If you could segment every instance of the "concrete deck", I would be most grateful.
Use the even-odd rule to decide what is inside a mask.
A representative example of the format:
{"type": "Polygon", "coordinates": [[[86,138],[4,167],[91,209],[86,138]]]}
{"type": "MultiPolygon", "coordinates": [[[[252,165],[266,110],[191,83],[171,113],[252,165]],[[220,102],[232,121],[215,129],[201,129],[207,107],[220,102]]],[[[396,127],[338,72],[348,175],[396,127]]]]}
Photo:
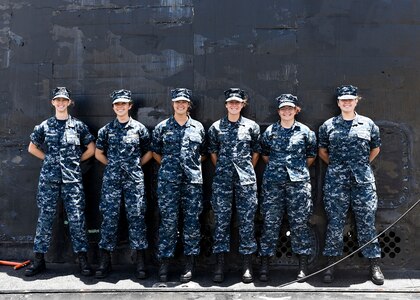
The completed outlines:
{"type": "Polygon", "coordinates": [[[226,274],[226,281],[219,285],[214,284],[211,279],[212,275],[211,267],[207,270],[202,268],[197,270],[194,280],[186,284],[179,282],[179,270],[174,270],[170,274],[168,283],[163,284],[158,281],[156,268],[150,269],[150,276],[145,280],[139,280],[134,277],[134,265],[118,265],[113,267],[113,271],[107,278],[100,280],[93,277],[84,277],[78,274],[77,265],[67,264],[47,264],[47,272],[34,277],[24,277],[24,268],[15,271],[12,267],[0,266],[0,299],[24,298],[39,299],[61,299],[65,296],[70,299],[88,298],[97,299],[120,298],[129,299],[135,295],[142,295],[144,299],[198,299],[202,298],[219,300],[228,299],[371,299],[420,299],[420,270],[388,270],[384,272],[386,277],[385,284],[381,286],[374,285],[369,279],[368,271],[363,270],[338,270],[335,282],[331,284],[324,284],[319,275],[309,278],[305,283],[294,283],[284,286],[283,285],[294,280],[295,272],[278,270],[270,272],[270,281],[266,283],[260,282],[257,278],[253,283],[247,284],[241,283],[240,272],[231,272],[226,274]]]}

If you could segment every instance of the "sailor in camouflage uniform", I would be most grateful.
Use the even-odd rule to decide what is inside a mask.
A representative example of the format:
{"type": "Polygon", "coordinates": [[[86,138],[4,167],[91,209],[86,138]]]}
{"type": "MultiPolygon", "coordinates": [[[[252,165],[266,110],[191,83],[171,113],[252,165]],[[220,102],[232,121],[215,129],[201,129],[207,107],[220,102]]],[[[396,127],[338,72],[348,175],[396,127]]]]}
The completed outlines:
{"type": "MultiPolygon", "coordinates": [[[[359,245],[363,245],[376,236],[375,221],[375,216],[377,208],[377,198],[375,180],[370,164],[379,153],[381,144],[379,129],[372,120],[355,112],[355,108],[360,99],[357,94],[358,88],[349,84],[337,88],[338,104],[341,114],[326,121],[319,129],[319,156],[328,165],[324,188],[324,203],[328,221],[325,245],[323,254],[328,257],[329,266],[343,253],[343,230],[348,209],[351,207],[355,215],[359,245]]],[[[378,260],[381,256],[381,250],[377,239],[362,250],[363,255],[370,259],[370,270],[372,282],[379,285],[384,284],[384,277],[379,267],[378,260]]],[[[334,279],[334,268],[330,267],[324,274],[323,281],[330,284],[334,279]]]]}
{"type": "Polygon", "coordinates": [[[206,153],[205,144],[205,131],[203,125],[190,117],[189,112],[191,105],[191,90],[184,88],[178,88],[171,91],[174,115],[158,124],[153,131],[152,148],[154,158],[160,165],[158,176],[158,186],[157,191],[160,216],[158,251],[158,257],[160,261],[159,276],[160,281],[167,281],[168,267],[168,260],[174,256],[177,239],[179,212],[181,209],[184,217],[183,228],[183,241],[185,260],[184,270],[180,277],[180,282],[189,282],[193,277],[195,257],[200,253],[200,226],[199,217],[202,210],[202,186],[203,182],[201,162],[206,153]]]}
{"type": "Polygon", "coordinates": [[[30,137],[29,152],[43,161],[38,187],[37,202],[39,214],[34,244],[35,259],[33,263],[25,272],[25,276],[32,276],[45,270],[44,254],[48,251],[51,239],[53,221],[55,216],[57,201],[61,196],[67,214],[74,253],[78,254],[80,270],[83,275],[87,276],[91,275],[92,271],[87,261],[88,242],[85,225],[85,198],[83,189],[80,162],[93,156],[95,149],[94,138],[85,124],[79,120],[70,116],[67,109],[72,103],[69,90],[64,87],[59,87],[53,90],[53,97],[51,102],[55,109],[55,116],[48,119],[36,126],[30,137]]]}
{"type": "Polygon", "coordinates": [[[308,257],[312,252],[311,236],[309,226],[309,219],[312,212],[311,185],[310,180],[309,167],[315,159],[317,151],[316,134],[305,125],[295,120],[295,116],[302,110],[298,105],[297,97],[290,94],[283,94],[276,98],[280,121],[269,126],[261,137],[262,158],[267,164],[263,175],[261,211],[264,223],[262,235],[260,241],[260,254],[261,258],[260,281],[268,281],[269,258],[275,255],[279,232],[282,222],[283,214],[287,211],[288,220],[290,225],[292,246],[292,251],[299,255],[299,270],[297,278],[301,279],[307,275],[307,265],[308,257]]]}
{"type": "Polygon", "coordinates": [[[256,122],[241,116],[241,111],[247,102],[246,92],[238,88],[231,88],[225,91],[225,104],[227,111],[227,116],[213,123],[209,130],[209,150],[212,161],[216,168],[213,183],[213,194],[211,202],[215,218],[214,247],[213,251],[216,255],[217,261],[213,279],[214,282],[222,282],[224,278],[224,253],[230,252],[230,227],[232,211],[233,194],[236,198],[236,209],[238,214],[240,242],[239,251],[243,256],[242,282],[247,283],[253,282],[252,261],[252,255],[257,249],[254,232],[254,220],[257,207],[257,194],[256,175],[254,169],[259,157],[259,142],[260,128],[256,122]]]}
{"type": "Polygon", "coordinates": [[[101,234],[101,239],[99,243],[100,255],[100,263],[95,275],[99,279],[107,276],[111,270],[111,260],[110,253],[115,249],[117,241],[117,234],[121,197],[124,196],[125,208],[128,224],[130,248],[136,251],[136,277],[140,279],[146,278],[146,273],[144,259],[144,251],[148,246],[145,221],[146,201],[144,194],[144,177],[142,166],[152,158],[152,154],[150,150],[150,137],[149,132],[145,126],[129,116],[129,111],[132,107],[131,91],[122,89],[114,91],[111,95],[113,109],[116,115],[116,119],[106,125],[99,130],[96,145],[95,157],[106,166],[104,171],[100,209],[102,215],[101,234]]]}

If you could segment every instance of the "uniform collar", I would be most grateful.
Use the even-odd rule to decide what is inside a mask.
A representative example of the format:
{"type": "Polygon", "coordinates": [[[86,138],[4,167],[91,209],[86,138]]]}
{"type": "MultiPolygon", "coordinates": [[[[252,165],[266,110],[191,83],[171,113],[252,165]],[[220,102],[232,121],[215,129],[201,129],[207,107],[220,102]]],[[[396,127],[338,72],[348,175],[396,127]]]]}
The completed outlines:
{"type": "MultiPolygon", "coordinates": [[[[293,131],[296,130],[300,130],[300,124],[299,122],[295,120],[293,124],[289,129],[293,131]]],[[[283,129],[281,128],[286,129],[284,128],[283,128],[279,120],[279,121],[275,123],[278,128],[281,129],[283,129]]]]}
{"type": "MultiPolygon", "coordinates": [[[[133,121],[133,120],[130,116],[129,119],[127,123],[128,124],[125,124],[124,128],[133,127],[132,125],[133,121]]],[[[114,127],[116,127],[120,126],[121,123],[119,122],[117,118],[115,118],[113,122],[114,127]]]]}
{"type": "MultiPolygon", "coordinates": [[[[362,124],[363,124],[363,122],[360,117],[360,116],[356,111],[355,113],[355,117],[352,121],[353,123],[362,124]]],[[[336,121],[340,123],[346,123],[347,121],[348,120],[344,120],[341,114],[337,117],[336,121]]]]}
{"type": "Polygon", "coordinates": [[[228,116],[226,115],[221,121],[222,123],[226,125],[231,124],[229,123],[240,125],[238,126],[244,125],[244,119],[241,114],[239,118],[236,122],[232,122],[228,120],[228,116]]]}
{"type": "MultiPolygon", "coordinates": [[[[75,122],[74,118],[71,117],[71,115],[68,115],[68,119],[66,120],[65,127],[67,128],[71,128],[75,127],[75,122]]],[[[54,123],[58,122],[58,120],[55,116],[51,118],[54,123]]]]}
{"type": "Polygon", "coordinates": [[[192,120],[190,116],[188,116],[188,118],[185,124],[181,126],[175,119],[173,115],[171,115],[170,120],[170,122],[173,126],[188,127],[192,126],[192,120]]]}

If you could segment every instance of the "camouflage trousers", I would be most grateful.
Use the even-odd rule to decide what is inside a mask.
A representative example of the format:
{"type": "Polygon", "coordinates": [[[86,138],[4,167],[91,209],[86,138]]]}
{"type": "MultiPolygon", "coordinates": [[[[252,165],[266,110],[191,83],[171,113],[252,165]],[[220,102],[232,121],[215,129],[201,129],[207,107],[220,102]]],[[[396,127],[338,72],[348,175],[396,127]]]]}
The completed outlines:
{"type": "MultiPolygon", "coordinates": [[[[324,203],[328,221],[327,228],[325,246],[323,251],[323,255],[328,256],[341,256],[343,252],[343,231],[347,214],[350,206],[354,213],[356,222],[358,243],[361,246],[375,237],[376,233],[375,222],[375,218],[377,207],[377,196],[375,183],[358,184],[354,179],[343,180],[339,181],[335,178],[326,178],[324,189],[324,203]]],[[[377,239],[362,250],[362,254],[368,258],[377,258],[381,256],[381,252],[378,240],[377,239]]]]}
{"type": "Polygon", "coordinates": [[[82,182],[70,183],[57,183],[40,180],[38,185],[37,204],[39,209],[39,213],[34,243],[34,252],[43,253],[47,253],[51,240],[53,223],[55,216],[58,198],[62,198],[64,207],[67,215],[73,250],[75,252],[86,252],[88,249],[88,243],[85,222],[85,199],[82,182]]]}
{"type": "Polygon", "coordinates": [[[115,249],[117,242],[117,234],[120,211],[120,207],[122,196],[124,197],[126,216],[128,224],[130,248],[136,250],[146,249],[148,245],[146,233],[145,215],[146,211],[146,200],[144,196],[144,185],[142,181],[134,180],[121,168],[117,174],[110,172],[104,175],[102,189],[102,194],[100,206],[100,211],[102,215],[101,234],[101,239],[99,243],[99,248],[111,251],[115,249]]]}
{"type": "Polygon", "coordinates": [[[222,177],[224,178],[215,177],[213,183],[213,193],[211,202],[214,213],[215,223],[215,227],[213,236],[214,240],[213,253],[222,253],[230,251],[230,227],[232,212],[233,195],[235,194],[236,208],[239,224],[239,253],[244,254],[252,254],[256,252],[257,248],[254,230],[254,220],[257,208],[257,188],[256,183],[245,185],[241,185],[237,175],[232,177],[222,177]]]}
{"type": "Polygon", "coordinates": [[[262,185],[263,197],[260,207],[264,223],[262,235],[260,241],[260,256],[271,256],[275,255],[277,243],[284,213],[287,211],[287,214],[290,227],[292,251],[297,254],[310,255],[312,252],[312,240],[309,225],[309,219],[311,215],[313,206],[311,196],[311,186],[310,182],[289,182],[281,184],[264,180],[262,185]]]}
{"type": "Polygon", "coordinates": [[[201,235],[199,217],[202,211],[202,184],[194,184],[183,181],[179,183],[163,181],[159,181],[157,190],[158,196],[158,203],[160,215],[158,253],[158,258],[168,258],[174,256],[178,235],[178,222],[181,209],[184,218],[183,227],[183,237],[184,255],[198,255],[200,252],[200,243],[201,235]]]}

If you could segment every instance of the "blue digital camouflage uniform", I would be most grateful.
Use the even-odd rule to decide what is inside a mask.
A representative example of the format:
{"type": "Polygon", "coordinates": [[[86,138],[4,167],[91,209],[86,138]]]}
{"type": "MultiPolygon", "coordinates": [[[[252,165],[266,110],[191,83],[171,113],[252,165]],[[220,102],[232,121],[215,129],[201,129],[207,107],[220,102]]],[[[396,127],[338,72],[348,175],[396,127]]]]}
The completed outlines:
{"type": "Polygon", "coordinates": [[[80,159],[83,152],[83,146],[87,145],[95,139],[90,133],[88,128],[84,123],[77,119],[69,116],[67,121],[57,120],[54,116],[48,119],[36,126],[30,137],[32,143],[42,150],[45,145],[45,158],[43,162],[38,185],[37,203],[39,210],[39,214],[34,244],[34,252],[41,253],[46,253],[50,245],[52,230],[52,226],[55,215],[58,197],[61,196],[67,214],[74,253],[88,251],[88,243],[85,224],[85,197],[82,182],[82,175],[80,165],[80,159]]]}
{"type": "Polygon", "coordinates": [[[121,197],[124,196],[128,224],[129,234],[130,248],[136,250],[146,249],[148,245],[146,234],[145,216],[146,208],[146,200],[144,196],[144,176],[141,164],[141,157],[149,150],[150,144],[150,136],[146,127],[142,124],[134,119],[130,118],[127,124],[122,124],[116,119],[103,127],[99,130],[96,145],[97,149],[102,150],[108,159],[108,163],[105,168],[102,187],[102,194],[100,206],[100,210],[102,214],[101,237],[98,247],[109,251],[113,251],[117,242],[117,234],[121,197]]]}
{"type": "MultiPolygon", "coordinates": [[[[329,163],[326,175],[324,189],[324,203],[328,221],[325,246],[323,253],[326,256],[341,256],[343,251],[343,230],[348,209],[350,205],[355,215],[359,245],[362,245],[374,238],[376,234],[375,223],[375,217],[377,206],[377,199],[374,175],[369,162],[370,150],[381,146],[379,129],[372,120],[366,117],[356,114],[354,121],[346,121],[339,115],[328,120],[319,128],[319,147],[327,149],[329,154],[329,163]]],[[[381,256],[379,242],[375,241],[362,250],[363,255],[368,258],[376,258],[381,256]]]]}
{"type": "Polygon", "coordinates": [[[202,180],[201,155],[206,155],[205,142],[205,133],[203,125],[190,117],[182,127],[172,116],[156,125],[153,134],[152,151],[162,156],[161,164],[158,175],[158,203],[160,214],[158,253],[159,259],[173,257],[177,241],[178,221],[179,212],[181,208],[184,216],[183,242],[185,255],[198,255],[200,251],[199,243],[201,239],[199,217],[202,210],[202,180]]]}
{"type": "Polygon", "coordinates": [[[252,162],[252,153],[260,153],[259,141],[260,129],[258,124],[251,120],[241,116],[237,122],[233,123],[225,117],[215,122],[209,129],[209,153],[216,153],[218,157],[213,182],[213,194],[211,202],[215,218],[214,245],[213,253],[220,253],[229,252],[230,240],[230,224],[232,212],[232,203],[233,191],[235,191],[236,203],[236,209],[238,213],[240,242],[239,248],[239,252],[245,255],[255,253],[257,249],[254,232],[254,220],[257,207],[257,194],[256,177],[252,162]]]}
{"type": "Polygon", "coordinates": [[[310,175],[307,165],[307,158],[315,157],[317,152],[317,146],[315,133],[302,123],[296,121],[290,129],[285,129],[277,122],[269,126],[261,137],[262,156],[269,156],[269,161],[264,171],[262,188],[263,196],[261,204],[261,211],[264,222],[262,235],[260,241],[260,256],[273,256],[275,251],[284,212],[287,211],[291,231],[292,251],[297,254],[310,255],[312,251],[311,237],[309,229],[309,220],[312,210],[310,175]]]}

